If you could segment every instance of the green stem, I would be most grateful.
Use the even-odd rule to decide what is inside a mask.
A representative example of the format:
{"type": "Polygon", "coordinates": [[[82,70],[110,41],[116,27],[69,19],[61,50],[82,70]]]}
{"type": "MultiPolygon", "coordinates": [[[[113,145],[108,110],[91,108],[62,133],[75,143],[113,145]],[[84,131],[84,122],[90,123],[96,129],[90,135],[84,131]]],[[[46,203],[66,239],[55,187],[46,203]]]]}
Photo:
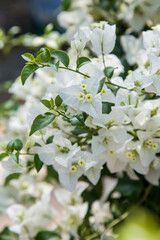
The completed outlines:
{"type": "Polygon", "coordinates": [[[60,66],[59,67],[59,68],[68,70],[74,72],[75,72],[84,76],[85,77],[89,78],[89,76],[83,73],[78,70],[75,70],[73,69],[60,66]]]}

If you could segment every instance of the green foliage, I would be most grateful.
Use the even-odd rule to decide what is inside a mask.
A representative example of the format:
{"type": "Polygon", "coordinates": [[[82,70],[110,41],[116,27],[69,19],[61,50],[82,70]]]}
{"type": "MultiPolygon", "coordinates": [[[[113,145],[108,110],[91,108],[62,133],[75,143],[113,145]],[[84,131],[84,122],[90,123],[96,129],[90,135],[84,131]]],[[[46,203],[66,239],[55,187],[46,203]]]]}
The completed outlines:
{"type": "Polygon", "coordinates": [[[10,113],[8,112],[17,110],[18,106],[13,100],[9,100],[0,105],[0,113],[4,114],[5,113],[10,113]]]}
{"type": "Polygon", "coordinates": [[[126,175],[123,176],[123,177],[119,179],[118,183],[115,189],[115,191],[118,191],[121,195],[123,197],[127,197],[132,201],[134,202],[138,200],[141,194],[143,189],[143,185],[142,181],[136,180],[132,180],[126,175]]]}
{"type": "Polygon", "coordinates": [[[18,151],[19,151],[23,148],[23,144],[21,140],[20,139],[16,139],[14,142],[14,149],[18,151]]]}
{"type": "Polygon", "coordinates": [[[69,9],[71,6],[73,0],[62,0],[62,10],[65,11],[69,10],[69,9]]]}
{"type": "Polygon", "coordinates": [[[59,95],[57,95],[55,99],[55,103],[58,108],[62,103],[63,101],[59,95]]]}
{"type": "Polygon", "coordinates": [[[34,120],[32,124],[31,129],[29,135],[30,136],[37,131],[42,129],[49,125],[51,123],[52,123],[56,116],[55,114],[48,112],[46,112],[46,113],[38,115],[34,120]]]}
{"type": "Polygon", "coordinates": [[[105,83],[106,78],[104,76],[104,78],[100,80],[98,91],[98,93],[100,93],[105,83]]]}
{"type": "Polygon", "coordinates": [[[68,67],[69,63],[69,57],[67,53],[61,50],[56,50],[58,51],[54,51],[51,53],[51,57],[53,57],[57,59],[63,63],[65,67],[68,67]]]}
{"type": "Polygon", "coordinates": [[[22,68],[21,77],[22,85],[24,85],[29,76],[36,71],[39,67],[37,64],[33,63],[27,63],[29,64],[25,65],[23,69],[22,68]]]}
{"type": "Polygon", "coordinates": [[[23,144],[21,140],[19,139],[15,139],[17,140],[11,140],[7,145],[7,149],[9,152],[13,152],[15,150],[19,151],[23,148],[23,144]]]}
{"type": "Polygon", "coordinates": [[[10,232],[8,228],[6,227],[0,234],[0,240],[10,240],[17,239],[15,237],[16,235],[14,233],[10,232]]]}
{"type": "Polygon", "coordinates": [[[37,56],[35,60],[37,63],[42,63],[49,62],[51,58],[50,51],[46,48],[41,48],[39,52],[38,51],[37,56]]]}
{"type": "Polygon", "coordinates": [[[1,153],[0,156],[0,161],[1,161],[6,157],[9,155],[6,153],[1,153]]]}
{"type": "Polygon", "coordinates": [[[21,173],[14,173],[9,175],[8,175],[5,180],[5,185],[8,185],[9,184],[11,180],[16,179],[18,179],[20,177],[21,173]]]}
{"type": "Polygon", "coordinates": [[[29,53],[24,53],[26,54],[21,55],[24,60],[30,62],[34,61],[35,59],[33,55],[29,53]]]}
{"type": "Polygon", "coordinates": [[[77,67],[78,69],[84,65],[92,61],[88,58],[86,57],[81,56],[83,57],[79,57],[77,60],[77,67]]]}
{"type": "Polygon", "coordinates": [[[50,109],[51,107],[50,101],[45,99],[39,101],[45,106],[50,109]]]}
{"type": "Polygon", "coordinates": [[[60,235],[53,231],[42,231],[40,232],[39,232],[35,238],[35,240],[51,240],[49,239],[54,240],[61,240],[61,239],[60,235]]]}
{"type": "Polygon", "coordinates": [[[35,153],[34,160],[35,167],[38,173],[41,169],[43,165],[43,161],[42,163],[39,157],[37,153],[36,155],[35,153]]]}
{"type": "Polygon", "coordinates": [[[114,68],[110,66],[109,66],[105,68],[104,71],[105,76],[110,79],[110,77],[111,79],[114,73],[115,68],[114,68]]]}

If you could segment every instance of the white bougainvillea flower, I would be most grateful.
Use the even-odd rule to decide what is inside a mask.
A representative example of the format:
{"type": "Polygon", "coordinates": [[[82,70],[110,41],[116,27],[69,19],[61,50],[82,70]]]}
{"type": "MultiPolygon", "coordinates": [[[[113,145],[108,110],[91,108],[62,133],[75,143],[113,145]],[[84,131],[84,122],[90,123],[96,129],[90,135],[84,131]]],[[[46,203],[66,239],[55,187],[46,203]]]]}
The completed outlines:
{"type": "Polygon", "coordinates": [[[92,203],[91,212],[92,216],[89,219],[90,223],[93,224],[95,229],[97,229],[99,225],[103,224],[107,221],[111,219],[113,218],[111,217],[113,217],[110,209],[110,205],[109,202],[104,203],[104,202],[97,200],[98,201],[94,201],[93,205],[92,203]]]}
{"type": "Polygon", "coordinates": [[[67,167],[69,166],[69,161],[80,149],[81,148],[77,146],[77,144],[72,145],[69,139],[64,138],[61,131],[58,131],[55,135],[53,141],[53,143],[45,145],[39,148],[38,152],[37,152],[42,162],[46,164],[47,165],[52,165],[56,162],[60,165],[67,167]]]}
{"type": "Polygon", "coordinates": [[[94,28],[91,35],[91,42],[93,47],[93,51],[99,56],[99,55],[108,54],[112,51],[115,45],[116,37],[115,31],[117,26],[113,25],[112,26],[105,22],[101,21],[100,23],[94,24],[93,25],[94,28]]]}
{"type": "Polygon", "coordinates": [[[143,38],[143,44],[145,48],[147,51],[147,53],[151,53],[157,56],[159,55],[160,43],[160,32],[155,30],[154,31],[150,30],[146,31],[145,30],[142,34],[143,38]]]}
{"type": "Polygon", "coordinates": [[[151,184],[159,186],[157,185],[159,185],[160,171],[160,162],[158,157],[155,157],[154,161],[151,163],[150,168],[148,172],[145,176],[146,180],[151,183],[151,184]]]}
{"type": "Polygon", "coordinates": [[[1,164],[2,164],[2,165],[5,170],[4,175],[4,177],[6,177],[11,174],[16,173],[22,173],[26,172],[26,162],[24,161],[25,160],[19,159],[19,163],[18,164],[15,160],[10,157],[8,160],[3,160],[1,164]]]}
{"type": "Polygon", "coordinates": [[[155,154],[159,152],[160,148],[160,140],[159,142],[158,138],[154,138],[154,133],[152,132],[137,131],[137,135],[140,141],[140,144],[138,148],[137,149],[138,152],[143,166],[147,168],[154,159],[155,157],[155,154]]]}
{"type": "Polygon", "coordinates": [[[137,38],[132,35],[123,35],[122,37],[121,35],[120,41],[121,39],[121,44],[123,48],[123,50],[125,51],[127,62],[131,65],[135,65],[133,64],[137,63],[137,54],[142,48],[142,38],[137,38]]]}
{"type": "Polygon", "coordinates": [[[57,214],[53,207],[50,205],[48,201],[40,201],[38,202],[27,209],[23,205],[17,204],[11,206],[7,209],[7,213],[11,220],[13,224],[12,226],[11,224],[10,230],[20,235],[21,239],[27,239],[26,236],[29,239],[34,237],[38,234],[37,233],[50,225],[52,221],[56,218],[57,214]]]}
{"type": "Polygon", "coordinates": [[[82,54],[82,52],[85,47],[87,42],[90,38],[90,36],[91,32],[89,28],[81,28],[81,30],[80,28],[76,34],[75,33],[74,39],[75,40],[71,41],[71,47],[76,54],[77,56],[81,56],[82,54]]]}
{"type": "Polygon", "coordinates": [[[144,75],[138,72],[134,71],[129,74],[125,80],[125,84],[128,89],[134,89],[138,92],[139,92],[143,89],[151,85],[153,82],[152,78],[149,76],[144,75]]]}
{"type": "Polygon", "coordinates": [[[93,117],[100,117],[102,113],[102,105],[101,94],[99,93],[97,93],[99,85],[100,78],[98,75],[97,77],[89,78],[85,79],[87,80],[82,81],[82,83],[78,85],[74,85],[70,87],[60,90],[59,94],[65,104],[73,108],[73,109],[83,111],[93,117]]]}
{"type": "Polygon", "coordinates": [[[79,151],[77,154],[68,161],[68,165],[67,168],[64,164],[63,166],[58,164],[57,162],[53,165],[59,175],[59,179],[61,183],[64,187],[70,191],[73,191],[76,187],[79,177],[85,174],[94,185],[95,183],[95,178],[97,183],[100,176],[101,167],[96,167],[97,163],[99,164],[98,160],[96,159],[95,159],[94,155],[86,151],[79,151]],[[97,177],[97,172],[95,169],[94,176],[94,180],[91,179],[89,175],[89,170],[92,168],[97,168],[98,172],[98,176],[97,177]]]}
{"type": "Polygon", "coordinates": [[[67,207],[70,205],[77,205],[82,203],[83,201],[82,197],[81,196],[82,192],[86,190],[86,189],[89,185],[89,184],[85,182],[79,181],[76,186],[75,190],[73,192],[69,192],[69,191],[63,188],[59,188],[55,189],[54,193],[57,199],[57,200],[62,206],[67,207]]]}

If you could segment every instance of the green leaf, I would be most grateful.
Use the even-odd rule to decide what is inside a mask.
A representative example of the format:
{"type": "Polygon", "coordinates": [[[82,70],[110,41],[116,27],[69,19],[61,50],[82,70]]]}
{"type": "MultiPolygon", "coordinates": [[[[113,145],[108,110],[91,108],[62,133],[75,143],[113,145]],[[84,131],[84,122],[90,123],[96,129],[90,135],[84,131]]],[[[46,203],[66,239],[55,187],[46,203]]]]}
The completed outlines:
{"type": "Polygon", "coordinates": [[[48,240],[52,239],[59,240],[61,239],[59,234],[58,234],[53,231],[42,231],[40,232],[39,232],[35,238],[35,240],[48,240]]]}
{"type": "Polygon", "coordinates": [[[6,179],[5,180],[5,185],[9,184],[10,181],[14,179],[18,179],[20,177],[21,173],[14,173],[9,175],[8,175],[6,179]]]}
{"type": "Polygon", "coordinates": [[[17,155],[18,154],[9,153],[9,155],[15,162],[19,163],[19,154],[17,155]]]}
{"type": "Polygon", "coordinates": [[[51,56],[56,58],[60,61],[67,67],[68,67],[69,63],[69,57],[67,53],[63,51],[59,50],[53,52],[52,51],[51,56]]]}
{"type": "Polygon", "coordinates": [[[106,77],[110,79],[113,75],[114,73],[115,68],[114,68],[110,66],[108,68],[107,66],[104,70],[104,73],[106,77]]]}
{"type": "Polygon", "coordinates": [[[63,101],[59,95],[57,95],[55,99],[55,103],[57,107],[59,107],[63,101]]]}
{"type": "Polygon", "coordinates": [[[9,113],[10,111],[14,111],[18,109],[18,105],[12,100],[9,100],[0,105],[0,113],[9,113]]]}
{"type": "Polygon", "coordinates": [[[35,153],[34,160],[35,167],[38,173],[41,169],[43,165],[43,161],[42,163],[39,157],[37,153],[36,155],[35,153]]]}
{"type": "Polygon", "coordinates": [[[51,23],[49,23],[45,28],[44,30],[45,34],[50,34],[48,33],[52,32],[54,25],[51,23]]]}
{"type": "Polygon", "coordinates": [[[127,176],[126,175],[124,176],[123,177],[119,179],[118,183],[114,190],[120,192],[123,197],[128,197],[134,199],[138,199],[143,189],[143,187],[142,182],[141,182],[137,180],[132,180],[127,176]]]}
{"type": "Polygon", "coordinates": [[[14,233],[9,230],[7,226],[4,230],[3,228],[3,230],[0,234],[0,240],[11,240],[16,239],[16,235],[14,235],[14,233]]]}
{"type": "Polygon", "coordinates": [[[100,93],[105,83],[105,78],[106,80],[105,76],[104,78],[100,80],[98,91],[98,93],[100,93]]]}
{"type": "Polygon", "coordinates": [[[14,149],[18,151],[19,151],[23,148],[23,144],[21,140],[20,139],[16,139],[14,142],[14,149]]]}
{"type": "Polygon", "coordinates": [[[37,64],[26,64],[28,65],[24,66],[23,70],[22,68],[21,77],[22,85],[24,85],[26,80],[27,80],[30,75],[36,71],[39,67],[37,64]]]}
{"type": "Polygon", "coordinates": [[[26,54],[21,55],[23,59],[29,62],[31,62],[35,60],[34,56],[33,55],[29,53],[24,53],[26,54]]]}
{"type": "Polygon", "coordinates": [[[14,140],[11,140],[7,145],[7,149],[9,152],[13,152],[14,150],[14,140]]]}
{"type": "Polygon", "coordinates": [[[77,60],[77,68],[79,68],[88,63],[92,61],[88,58],[86,57],[79,57],[77,60]]]}
{"type": "Polygon", "coordinates": [[[71,5],[73,0],[63,0],[62,3],[62,10],[65,11],[69,10],[69,9],[71,5]]]}
{"type": "Polygon", "coordinates": [[[46,112],[46,113],[42,115],[43,114],[38,115],[34,120],[32,124],[29,136],[30,136],[35,132],[44,128],[47,126],[55,119],[56,115],[52,113],[48,112],[46,112]]]}
{"type": "Polygon", "coordinates": [[[41,103],[48,108],[51,108],[51,105],[49,100],[44,99],[39,101],[41,102],[41,103]]]}
{"type": "Polygon", "coordinates": [[[47,139],[46,144],[49,144],[53,142],[54,136],[53,135],[51,136],[47,139]]]}
{"type": "Polygon", "coordinates": [[[37,56],[35,60],[37,61],[35,62],[40,62],[41,63],[45,62],[49,62],[51,58],[51,56],[49,50],[46,48],[41,48],[39,52],[38,51],[37,56]]]}
{"type": "Polygon", "coordinates": [[[58,71],[59,66],[60,62],[61,61],[57,61],[55,64],[51,63],[48,63],[50,67],[56,71],[58,71]]]}
{"type": "Polygon", "coordinates": [[[0,161],[1,161],[6,157],[9,155],[6,153],[1,153],[0,156],[0,161]]]}

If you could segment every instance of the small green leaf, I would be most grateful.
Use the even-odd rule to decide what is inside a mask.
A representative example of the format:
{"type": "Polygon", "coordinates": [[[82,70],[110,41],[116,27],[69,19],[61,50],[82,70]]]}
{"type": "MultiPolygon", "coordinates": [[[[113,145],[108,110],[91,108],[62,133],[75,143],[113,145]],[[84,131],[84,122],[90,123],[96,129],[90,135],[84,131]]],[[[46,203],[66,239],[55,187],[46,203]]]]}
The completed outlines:
{"type": "Polygon", "coordinates": [[[56,110],[58,111],[65,112],[65,107],[62,105],[59,106],[59,108],[58,106],[56,110]]]}
{"type": "Polygon", "coordinates": [[[45,28],[44,30],[45,34],[49,34],[53,29],[54,25],[51,23],[49,23],[45,28]]]}
{"type": "Polygon", "coordinates": [[[69,63],[69,57],[67,53],[63,51],[59,50],[52,52],[51,55],[52,57],[56,58],[60,61],[67,67],[68,67],[69,63]]]}
{"type": "Polygon", "coordinates": [[[48,64],[53,70],[58,71],[59,66],[60,62],[61,61],[57,61],[55,64],[51,63],[48,63],[48,64]]]}
{"type": "Polygon", "coordinates": [[[51,98],[50,101],[49,101],[52,108],[55,106],[53,98],[51,98]]]}
{"type": "Polygon", "coordinates": [[[33,55],[29,53],[24,53],[26,54],[21,55],[24,60],[30,62],[34,61],[35,59],[33,55]]]}
{"type": "Polygon", "coordinates": [[[44,128],[47,126],[55,119],[56,115],[52,114],[54,113],[47,112],[46,113],[42,115],[43,114],[38,115],[34,120],[32,124],[29,136],[30,136],[35,132],[44,128]]]}
{"type": "Polygon", "coordinates": [[[12,153],[9,153],[9,155],[15,162],[19,163],[19,158],[16,157],[18,156],[12,153]]]}
{"type": "Polygon", "coordinates": [[[88,63],[92,61],[88,58],[86,57],[79,57],[77,60],[77,68],[79,68],[88,63]]]}
{"type": "Polygon", "coordinates": [[[57,95],[55,99],[55,103],[58,108],[62,103],[63,101],[59,95],[57,95]]]}
{"type": "Polygon", "coordinates": [[[36,155],[35,153],[34,160],[35,167],[38,173],[41,169],[43,165],[43,161],[42,163],[39,157],[37,153],[36,155]]]}
{"type": "Polygon", "coordinates": [[[44,99],[39,101],[41,102],[41,103],[48,108],[51,108],[51,105],[49,100],[44,99]]]}
{"type": "Polygon", "coordinates": [[[9,155],[6,153],[1,153],[0,156],[0,161],[1,161],[6,157],[9,155]]]}
{"type": "Polygon", "coordinates": [[[37,64],[27,64],[27,66],[26,64],[22,70],[21,75],[22,86],[23,85],[24,85],[26,80],[27,80],[30,75],[36,71],[39,67],[37,64]]]}
{"type": "Polygon", "coordinates": [[[18,179],[19,178],[21,174],[19,173],[15,173],[8,175],[6,179],[5,180],[5,185],[9,184],[10,181],[14,179],[18,179]]]}
{"type": "Polygon", "coordinates": [[[21,140],[20,139],[16,139],[14,142],[14,149],[18,151],[19,151],[23,148],[23,144],[21,140]]]}
{"type": "Polygon", "coordinates": [[[37,56],[35,60],[37,61],[35,62],[40,62],[41,63],[45,62],[49,62],[51,58],[51,56],[49,50],[46,48],[41,48],[39,52],[38,51],[37,56]]]}
{"type": "Polygon", "coordinates": [[[62,0],[62,10],[65,11],[69,10],[69,9],[71,5],[73,0],[62,0]]]}
{"type": "Polygon", "coordinates": [[[54,136],[53,135],[51,136],[47,139],[46,144],[49,144],[53,142],[54,136]]]}
{"type": "Polygon", "coordinates": [[[105,78],[106,80],[105,76],[104,78],[100,80],[98,91],[98,93],[100,93],[105,83],[105,78]]]}
{"type": "Polygon", "coordinates": [[[35,238],[35,240],[48,240],[52,238],[52,239],[59,240],[61,239],[59,235],[53,231],[46,231],[48,230],[39,232],[35,238]]]}
{"type": "Polygon", "coordinates": [[[14,150],[14,140],[11,140],[7,145],[7,149],[9,152],[13,152],[14,150]]]}
{"type": "Polygon", "coordinates": [[[108,68],[107,66],[104,70],[104,73],[106,77],[110,79],[113,75],[114,73],[115,68],[114,68],[110,66],[108,68]]]}

